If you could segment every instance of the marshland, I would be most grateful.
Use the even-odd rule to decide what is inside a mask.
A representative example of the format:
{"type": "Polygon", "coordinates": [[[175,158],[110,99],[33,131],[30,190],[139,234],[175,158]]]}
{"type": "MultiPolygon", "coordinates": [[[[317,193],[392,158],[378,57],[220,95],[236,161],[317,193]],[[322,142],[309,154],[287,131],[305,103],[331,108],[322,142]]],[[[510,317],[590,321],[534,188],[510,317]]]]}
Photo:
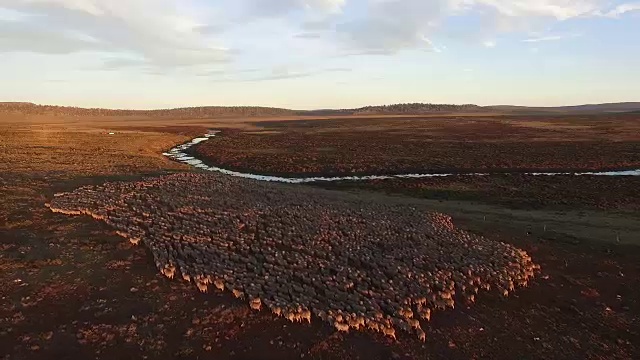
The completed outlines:
{"type": "Polygon", "coordinates": [[[54,116],[21,110],[2,114],[1,274],[0,347],[12,358],[64,358],[81,354],[100,357],[119,356],[168,358],[213,355],[223,358],[283,357],[338,358],[449,358],[535,356],[631,358],[637,351],[639,203],[637,177],[580,175],[534,176],[515,171],[563,170],[600,171],[631,169],[637,164],[634,151],[621,152],[608,163],[603,152],[592,150],[586,143],[599,136],[632,150],[636,143],[633,118],[619,115],[587,116],[579,136],[566,137],[575,130],[571,116],[523,119],[508,114],[486,117],[450,115],[396,119],[345,117],[331,119],[255,117],[168,119],[153,114],[72,116],[62,112],[54,116]],[[464,167],[454,157],[446,167],[454,176],[281,184],[208,171],[167,157],[171,150],[214,129],[220,133],[189,148],[193,156],[206,152],[203,163],[234,171],[283,177],[381,174],[393,167],[395,156],[417,164],[394,171],[438,172],[428,151],[459,145],[458,156],[478,151],[484,142],[495,145],[495,128],[527,131],[519,139],[525,152],[536,151],[537,141],[552,131],[556,148],[575,149],[574,156],[536,157],[546,168],[517,163],[520,155],[507,153],[502,172],[495,157],[488,156],[491,166],[464,167]],[[398,144],[420,142],[426,153],[391,153],[375,150],[375,141],[398,144]],[[338,150],[366,131],[367,154],[338,150]],[[463,134],[470,123],[477,124],[467,150],[451,138],[458,128],[463,134]],[[595,165],[580,170],[568,160],[580,154],[595,165]],[[485,169],[487,176],[457,175],[455,170],[485,169]],[[322,150],[307,145],[332,138],[322,150]],[[429,134],[430,140],[407,138],[408,134],[429,134]],[[479,123],[485,121],[490,131],[484,139],[479,123]],[[348,172],[356,164],[369,171],[348,172]],[[338,151],[342,158],[327,158],[338,151]]]}

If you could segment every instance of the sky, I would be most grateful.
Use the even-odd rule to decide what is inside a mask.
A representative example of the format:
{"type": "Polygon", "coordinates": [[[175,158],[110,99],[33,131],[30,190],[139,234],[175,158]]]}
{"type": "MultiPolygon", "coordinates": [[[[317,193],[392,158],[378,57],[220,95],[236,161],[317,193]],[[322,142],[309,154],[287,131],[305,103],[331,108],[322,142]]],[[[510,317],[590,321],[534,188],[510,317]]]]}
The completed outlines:
{"type": "Polygon", "coordinates": [[[71,106],[140,109],[211,105],[257,105],[302,109],[341,108],[408,102],[499,104],[546,106],[627,101],[640,101],[640,1],[578,0],[0,0],[0,101],[20,101],[71,106]]]}

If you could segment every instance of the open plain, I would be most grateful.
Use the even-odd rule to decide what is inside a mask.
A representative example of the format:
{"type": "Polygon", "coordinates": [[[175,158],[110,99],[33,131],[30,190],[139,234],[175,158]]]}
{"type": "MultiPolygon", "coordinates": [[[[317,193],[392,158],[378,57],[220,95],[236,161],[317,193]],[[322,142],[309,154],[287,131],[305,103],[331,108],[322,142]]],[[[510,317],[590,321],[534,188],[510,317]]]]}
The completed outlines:
{"type": "Polygon", "coordinates": [[[317,121],[312,119],[240,118],[107,114],[33,113],[16,110],[0,114],[0,341],[0,359],[103,358],[217,358],[508,359],[627,359],[640,357],[640,226],[638,180],[634,177],[491,175],[477,179],[466,177],[339,183],[316,186],[266,184],[205,173],[162,157],[164,151],[214,128],[223,133],[193,150],[215,165],[254,173],[286,175],[482,171],[499,173],[529,170],[588,170],[640,168],[639,115],[539,116],[528,118],[510,116],[350,117],[317,121]],[[439,286],[407,275],[442,271],[439,286]],[[512,279],[495,277],[510,262],[520,264],[512,279]],[[220,231],[218,244],[201,244],[204,231],[220,231]],[[428,284],[436,298],[421,300],[410,292],[424,293],[428,284]],[[483,272],[473,276],[466,271],[471,260],[483,272]],[[511,260],[493,258],[499,253],[514,256],[511,260]],[[276,284],[260,284],[267,274],[276,284]],[[169,231],[180,238],[162,239],[169,231]],[[144,212],[155,220],[145,225],[144,212]],[[489,291],[473,289],[487,283],[489,291]]]}
{"type": "Polygon", "coordinates": [[[197,154],[224,168],[274,175],[326,176],[417,173],[449,173],[489,172],[493,173],[539,171],[583,171],[613,169],[640,169],[640,126],[636,115],[613,114],[609,115],[517,116],[454,116],[398,118],[368,118],[357,121],[347,118],[320,121],[306,120],[282,122],[262,122],[254,125],[260,129],[255,131],[226,131],[215,141],[200,144],[195,150],[197,154]]]}

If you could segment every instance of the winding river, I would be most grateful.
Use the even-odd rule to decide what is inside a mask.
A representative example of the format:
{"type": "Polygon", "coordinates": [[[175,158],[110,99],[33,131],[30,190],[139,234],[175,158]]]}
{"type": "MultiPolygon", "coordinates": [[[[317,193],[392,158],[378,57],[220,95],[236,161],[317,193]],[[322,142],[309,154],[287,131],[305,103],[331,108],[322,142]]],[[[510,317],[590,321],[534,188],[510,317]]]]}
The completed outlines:
{"type": "MultiPolygon", "coordinates": [[[[189,155],[186,151],[197,144],[207,141],[216,136],[219,131],[213,131],[201,137],[195,138],[188,142],[175,147],[163,154],[173,160],[184,163],[203,170],[218,172],[224,174],[237,177],[253,179],[261,181],[288,183],[295,184],[317,182],[354,181],[377,180],[400,178],[417,178],[444,177],[457,175],[470,176],[486,176],[490,173],[437,173],[415,174],[381,175],[357,176],[325,177],[280,177],[238,172],[214,166],[208,166],[201,160],[189,155]]],[[[565,175],[573,175],[578,176],[582,175],[605,176],[640,176],[640,169],[632,170],[595,172],[531,172],[517,173],[521,174],[542,176],[565,175]]]]}

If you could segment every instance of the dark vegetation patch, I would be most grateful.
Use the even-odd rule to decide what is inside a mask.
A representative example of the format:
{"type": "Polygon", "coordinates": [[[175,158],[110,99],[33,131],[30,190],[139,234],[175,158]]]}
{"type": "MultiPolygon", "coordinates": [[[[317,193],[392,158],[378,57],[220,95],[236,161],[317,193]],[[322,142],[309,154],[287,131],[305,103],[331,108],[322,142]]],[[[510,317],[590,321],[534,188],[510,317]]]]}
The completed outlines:
{"type": "Polygon", "coordinates": [[[495,173],[543,171],[584,171],[640,168],[640,121],[633,116],[618,115],[609,117],[599,116],[571,118],[517,117],[481,118],[448,117],[442,118],[407,119],[326,120],[316,121],[306,120],[282,123],[258,123],[266,130],[279,130],[260,134],[240,131],[225,131],[213,140],[195,147],[196,154],[217,166],[230,169],[267,175],[304,176],[327,176],[416,173],[450,173],[487,172],[495,173]]]}
{"type": "Polygon", "coordinates": [[[495,174],[488,176],[468,176],[438,177],[415,179],[398,179],[320,183],[313,185],[334,189],[362,189],[399,194],[428,199],[459,201],[473,201],[524,209],[541,209],[550,208],[570,210],[580,208],[640,212],[640,178],[635,176],[592,176],[588,175],[576,176],[565,175],[549,176],[495,174]]]}

